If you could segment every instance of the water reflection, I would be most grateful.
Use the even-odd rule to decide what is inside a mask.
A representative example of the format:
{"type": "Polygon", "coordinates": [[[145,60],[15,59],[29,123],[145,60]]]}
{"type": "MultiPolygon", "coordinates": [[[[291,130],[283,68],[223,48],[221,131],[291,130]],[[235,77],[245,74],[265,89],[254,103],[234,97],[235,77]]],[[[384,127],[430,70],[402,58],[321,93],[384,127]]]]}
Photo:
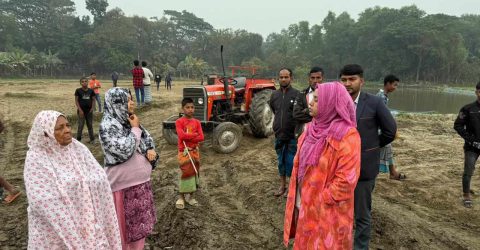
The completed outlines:
{"type": "MultiPolygon", "coordinates": [[[[399,88],[393,93],[389,94],[389,108],[394,110],[410,112],[432,112],[444,114],[454,114],[458,112],[463,105],[473,102],[477,98],[473,95],[474,91],[472,88],[472,95],[459,94],[455,93],[448,93],[424,89],[404,87],[403,88],[399,88]]],[[[379,88],[367,87],[365,89],[368,93],[376,94],[379,88]]]]}

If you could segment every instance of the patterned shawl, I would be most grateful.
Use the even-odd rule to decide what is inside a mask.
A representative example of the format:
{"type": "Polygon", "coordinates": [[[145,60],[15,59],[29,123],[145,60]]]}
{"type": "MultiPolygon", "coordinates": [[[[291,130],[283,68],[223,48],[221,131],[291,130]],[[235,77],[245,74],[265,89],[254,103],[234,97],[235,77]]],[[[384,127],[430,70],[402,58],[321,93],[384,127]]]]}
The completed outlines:
{"type": "Polygon", "coordinates": [[[24,174],[25,185],[28,199],[28,220],[29,234],[28,247],[37,249],[121,249],[121,239],[111,189],[105,172],[87,148],[75,139],[67,146],[61,146],[54,137],[54,128],[57,120],[61,113],[54,111],[41,111],[35,118],[27,143],[29,148],[26,156],[24,174]]]}
{"type": "MultiPolygon", "coordinates": [[[[141,139],[137,148],[135,134],[131,130],[132,128],[128,120],[128,97],[130,94],[128,89],[116,87],[108,90],[105,95],[105,105],[104,114],[100,125],[99,134],[100,140],[104,154],[105,164],[106,167],[112,167],[124,162],[131,158],[136,151],[145,156],[148,149],[155,149],[155,145],[153,139],[146,129],[142,126],[139,127],[142,130],[141,139]]],[[[151,163],[153,168],[155,167],[157,160],[151,163]]]]}
{"type": "Polygon", "coordinates": [[[313,117],[312,121],[308,126],[303,144],[300,153],[300,161],[298,173],[298,180],[302,181],[308,166],[315,166],[317,165],[326,143],[328,137],[337,140],[341,140],[346,133],[352,128],[356,128],[356,117],[354,105],[351,97],[341,83],[337,82],[328,83],[318,84],[316,90],[318,98],[318,113],[316,117],[313,117]]]}

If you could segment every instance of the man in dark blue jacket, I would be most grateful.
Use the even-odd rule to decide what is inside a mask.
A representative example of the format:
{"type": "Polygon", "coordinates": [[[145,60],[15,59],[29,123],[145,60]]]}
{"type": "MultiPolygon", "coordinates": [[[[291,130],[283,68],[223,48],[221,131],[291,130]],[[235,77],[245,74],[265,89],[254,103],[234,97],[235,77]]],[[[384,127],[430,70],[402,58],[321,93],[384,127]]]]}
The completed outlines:
{"type": "Polygon", "coordinates": [[[360,176],[355,190],[354,197],[355,228],[354,249],[368,249],[370,239],[371,223],[371,210],[372,194],[375,184],[376,177],[379,172],[380,153],[380,148],[390,143],[394,140],[397,128],[395,120],[381,98],[360,90],[364,84],[363,71],[362,66],[355,64],[350,64],[343,67],[340,73],[340,79],[353,99],[356,107],[357,131],[358,129],[361,139],[361,167],[360,176]]]}
{"type": "Polygon", "coordinates": [[[457,132],[464,140],[464,153],[465,157],[464,164],[464,172],[462,177],[463,199],[463,205],[470,209],[473,205],[471,197],[471,192],[470,185],[472,176],[475,168],[475,164],[479,157],[480,153],[480,82],[476,85],[476,89],[475,93],[477,97],[476,101],[462,107],[454,123],[454,128],[457,132]]]}
{"type": "Polygon", "coordinates": [[[293,119],[293,110],[295,99],[299,92],[299,91],[292,87],[291,83],[293,79],[293,74],[290,69],[284,68],[279,71],[279,78],[280,88],[273,93],[269,102],[270,107],[274,114],[273,129],[275,133],[275,149],[277,154],[279,175],[280,175],[280,186],[278,191],[273,195],[278,196],[283,195],[287,189],[286,178],[291,176],[293,165],[293,161],[297,148],[297,141],[295,138],[295,127],[296,123],[293,119]]]}

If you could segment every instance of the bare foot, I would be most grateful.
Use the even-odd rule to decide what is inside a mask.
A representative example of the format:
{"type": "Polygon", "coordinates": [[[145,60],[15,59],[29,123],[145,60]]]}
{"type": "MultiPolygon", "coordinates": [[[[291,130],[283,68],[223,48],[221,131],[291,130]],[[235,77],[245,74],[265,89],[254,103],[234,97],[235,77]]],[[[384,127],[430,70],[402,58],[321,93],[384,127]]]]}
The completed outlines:
{"type": "Polygon", "coordinates": [[[273,195],[277,197],[284,195],[283,194],[285,193],[286,189],[285,187],[280,187],[278,191],[273,195]]]}
{"type": "Polygon", "coordinates": [[[399,173],[395,175],[390,175],[390,179],[395,180],[401,181],[406,179],[407,178],[405,174],[401,173],[399,173]]]}

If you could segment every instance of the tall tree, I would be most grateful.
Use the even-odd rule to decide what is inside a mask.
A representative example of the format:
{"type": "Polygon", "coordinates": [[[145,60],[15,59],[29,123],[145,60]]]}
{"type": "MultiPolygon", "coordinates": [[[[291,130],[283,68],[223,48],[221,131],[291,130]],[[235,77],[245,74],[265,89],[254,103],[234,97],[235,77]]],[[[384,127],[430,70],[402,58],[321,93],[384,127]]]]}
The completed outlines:
{"type": "Polygon", "coordinates": [[[94,18],[94,21],[95,23],[100,22],[102,21],[106,14],[106,12],[108,5],[109,5],[107,0],[86,0],[86,9],[89,10],[94,18]]]}

